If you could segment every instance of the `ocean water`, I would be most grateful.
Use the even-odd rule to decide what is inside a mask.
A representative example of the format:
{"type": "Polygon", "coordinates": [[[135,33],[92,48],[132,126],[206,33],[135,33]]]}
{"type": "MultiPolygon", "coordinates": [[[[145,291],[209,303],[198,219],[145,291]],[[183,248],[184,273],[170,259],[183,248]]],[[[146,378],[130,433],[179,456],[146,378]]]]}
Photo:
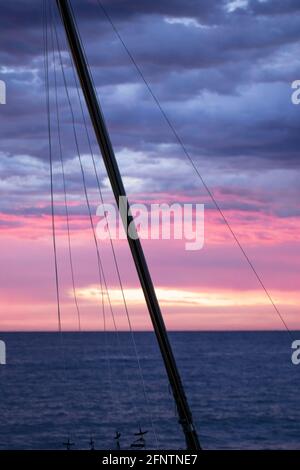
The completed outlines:
{"type": "MultiPolygon", "coordinates": [[[[116,445],[114,438],[116,430],[121,433],[120,444],[124,449],[130,446],[139,427],[147,431],[146,444],[148,448],[184,449],[184,440],[177,418],[174,403],[153,333],[135,333],[134,338],[139,361],[136,356],[133,340],[129,333],[32,333],[2,333],[0,337],[7,344],[7,364],[0,367],[0,449],[63,449],[63,444],[69,437],[76,449],[88,449],[91,436],[97,449],[114,449],[116,445]]],[[[181,332],[169,334],[189,400],[202,446],[207,449],[300,449],[300,366],[291,364],[291,340],[286,332],[181,332]]],[[[293,332],[294,337],[300,339],[300,332],[293,332]]]]}

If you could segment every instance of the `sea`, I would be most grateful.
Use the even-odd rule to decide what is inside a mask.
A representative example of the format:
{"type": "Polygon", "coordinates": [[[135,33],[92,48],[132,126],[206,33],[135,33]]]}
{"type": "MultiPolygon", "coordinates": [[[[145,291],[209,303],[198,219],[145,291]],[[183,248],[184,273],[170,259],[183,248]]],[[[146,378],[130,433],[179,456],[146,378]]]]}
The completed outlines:
{"type": "MultiPolygon", "coordinates": [[[[0,339],[6,342],[6,365],[0,365],[0,449],[65,449],[69,439],[72,449],[89,449],[92,445],[97,449],[128,449],[139,437],[135,435],[141,430],[145,433],[145,446],[149,449],[185,449],[185,442],[159,350],[153,332],[121,332],[35,333],[0,333],[0,339]]],[[[292,365],[291,336],[286,332],[171,332],[169,335],[202,447],[206,449],[300,449],[300,365],[292,365]]],[[[300,332],[292,332],[293,339],[300,339],[300,332]]]]}

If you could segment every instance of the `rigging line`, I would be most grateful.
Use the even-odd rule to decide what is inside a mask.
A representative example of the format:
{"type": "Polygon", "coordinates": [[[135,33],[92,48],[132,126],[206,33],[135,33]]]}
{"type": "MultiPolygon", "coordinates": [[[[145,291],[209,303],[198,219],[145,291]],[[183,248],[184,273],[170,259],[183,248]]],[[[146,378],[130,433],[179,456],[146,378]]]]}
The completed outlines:
{"type": "MultiPolygon", "coordinates": [[[[118,281],[120,286],[123,304],[125,309],[127,320],[129,327],[132,341],[138,365],[141,383],[142,383],[144,397],[146,402],[153,432],[157,448],[159,447],[157,434],[156,434],[154,426],[153,419],[146,390],[145,382],[139,357],[138,349],[136,343],[125,294],[119,266],[114,246],[111,235],[108,220],[105,212],[105,218],[107,223],[109,239],[114,261],[115,268],[117,273],[118,281]]],[[[77,80],[72,59],[71,60],[71,67],[73,72],[83,120],[93,164],[94,171],[101,201],[104,205],[104,200],[98,175],[93,151],[86,121],[83,109],[82,102],[78,87],[78,80],[77,80]]],[[[88,59],[85,52],[85,49],[80,37],[81,46],[82,48],[94,87],[97,94],[97,91],[90,68],[88,59]]],[[[74,21],[77,22],[74,14],[74,21]]],[[[79,31],[78,27],[76,23],[77,30],[79,31]]]]}
{"type": "MultiPolygon", "coordinates": [[[[113,257],[121,292],[123,302],[130,331],[131,338],[137,362],[141,382],[143,390],[143,394],[148,408],[148,413],[150,417],[151,425],[157,449],[159,447],[158,438],[154,426],[153,418],[146,390],[145,382],[140,361],[138,350],[135,339],[132,325],[129,313],[129,311],[125,295],[119,267],[112,238],[110,232],[107,216],[105,212],[105,216],[107,223],[108,231],[111,249],[112,249],[113,257]]],[[[97,184],[102,205],[104,204],[104,200],[98,175],[93,151],[83,108],[78,86],[78,81],[75,74],[74,65],[71,57],[70,56],[71,67],[73,72],[82,115],[88,142],[89,149],[91,154],[97,184]]],[[[111,314],[113,319],[114,326],[118,335],[116,324],[108,289],[105,280],[106,291],[107,291],[111,314]]],[[[86,59],[87,66],[90,72],[90,70],[89,62],[85,53],[85,49],[80,37],[81,46],[86,59]]],[[[55,25],[56,36],[60,55],[61,51],[59,45],[57,30],[55,25]]],[[[96,89],[92,74],[90,73],[95,90],[96,89]]],[[[102,270],[105,279],[102,263],[101,264],[101,268],[102,270]]],[[[76,23],[76,18],[74,14],[74,20],[76,23]]],[[[78,30],[77,23],[76,26],[78,30]]],[[[98,247],[97,240],[96,243],[98,247]]]]}
{"type": "MultiPolygon", "coordinates": [[[[81,331],[81,318],[78,301],[75,284],[74,268],[72,250],[70,228],[69,213],[67,197],[66,181],[65,174],[65,169],[64,165],[62,149],[61,132],[61,126],[59,114],[58,96],[57,87],[57,74],[55,53],[53,45],[53,53],[54,75],[55,99],[56,109],[57,127],[58,135],[59,153],[62,173],[64,200],[66,219],[67,230],[68,248],[69,260],[71,276],[73,295],[75,305],[77,314],[78,330],[81,331]]],[[[51,33],[52,39],[52,43],[54,46],[53,27],[53,23],[52,26],[51,33]]]]}
{"type": "Polygon", "coordinates": [[[140,77],[146,86],[151,96],[156,104],[164,119],[190,163],[196,173],[202,184],[227,227],[240,250],[253,273],[260,285],[285,328],[291,337],[293,338],[291,331],[262,279],[246,252],[238,237],[232,227],[212,192],[197,167],[193,159],[190,155],[182,139],[170,120],[170,119],[160,103],[160,102],[135,59],[126,44],[106,9],[99,0],[96,0],[98,4],[127,53],[140,77]]]}
{"type": "MultiPolygon", "coordinates": [[[[116,270],[121,290],[122,298],[130,331],[132,341],[139,369],[140,379],[142,383],[144,396],[147,406],[153,432],[157,449],[159,446],[158,439],[155,431],[152,413],[151,410],[146,390],[145,382],[139,356],[138,350],[135,339],[134,332],[131,321],[128,307],[124,291],[122,280],[118,263],[115,251],[114,246],[110,232],[108,220],[105,213],[105,218],[106,218],[109,236],[111,246],[116,270]]],[[[84,45],[82,41],[77,22],[76,17],[73,11],[73,16],[82,50],[83,52],[91,80],[97,96],[98,101],[100,101],[97,89],[86,53],[84,45]]],[[[93,151],[90,142],[88,131],[86,126],[86,129],[87,134],[91,153],[93,160],[94,171],[95,171],[100,196],[102,204],[104,204],[102,192],[96,168],[93,151]]],[[[76,76],[72,59],[71,61],[73,72],[76,76]]],[[[71,3],[69,7],[73,10],[71,3]]],[[[84,116],[84,121],[86,125],[86,121],[84,116]]],[[[76,84],[78,82],[75,77],[76,84]]],[[[81,104],[81,98],[79,98],[80,102],[81,104]]]]}
{"type": "MultiPolygon", "coordinates": [[[[71,272],[73,295],[74,301],[76,307],[78,322],[78,330],[81,331],[81,322],[79,306],[78,301],[75,284],[75,280],[74,273],[72,252],[70,231],[69,216],[66,187],[64,164],[62,152],[61,133],[61,128],[59,114],[58,98],[57,87],[57,77],[56,60],[53,46],[53,56],[54,72],[55,94],[57,124],[59,148],[59,152],[61,165],[63,184],[64,196],[65,209],[66,213],[67,231],[68,245],[70,268],[71,272]]],[[[54,44],[53,32],[54,22],[52,16],[52,27],[51,31],[52,39],[52,43],[54,44]]],[[[104,331],[105,329],[104,306],[103,307],[103,313],[104,331]]],[[[85,398],[84,392],[82,390],[82,397],[85,398]]],[[[102,306],[104,302],[103,295],[102,296],[102,306]]],[[[86,352],[84,347],[84,356],[86,356],[86,352]]],[[[91,428],[90,430],[90,435],[93,435],[91,428]]],[[[101,293],[103,291],[101,285],[101,293]]]]}
{"type": "MultiPolygon", "coordinates": [[[[279,316],[288,332],[290,336],[292,336],[291,333],[281,315],[279,313],[279,316]]],[[[214,198],[213,194],[209,191],[213,200],[215,203],[216,207],[220,207],[217,204],[216,200],[214,198]]],[[[192,159],[191,158],[191,163],[194,168],[195,166],[195,169],[198,175],[198,171],[192,159]]],[[[170,124],[172,130],[172,125],[170,121],[168,119],[166,114],[165,117],[170,124]]],[[[150,90],[148,90],[152,93],[153,92],[145,80],[145,82],[147,86],[148,86],[150,90]]],[[[228,224],[227,220],[222,212],[223,217],[225,218],[226,224],[228,224]]],[[[86,57],[87,66],[89,67],[89,64],[87,59],[86,57]]],[[[98,91],[97,90],[93,81],[93,85],[96,91],[98,91]]],[[[183,145],[183,143],[182,142],[183,149],[187,152],[187,151],[183,145]]],[[[157,104],[161,107],[159,102],[157,99],[157,104]]],[[[190,157],[188,153],[187,154],[187,156],[190,160],[190,157]]],[[[277,310],[276,304],[275,306],[274,304],[275,310],[277,310]]],[[[84,52],[84,48],[82,44],[82,48],[84,52]]],[[[177,135],[179,139],[180,139],[178,134],[174,134],[177,135]]],[[[142,74],[142,78],[144,79],[142,74]]],[[[154,98],[156,98],[154,94],[154,98]]],[[[199,173],[199,177],[201,176],[199,173]]],[[[203,179],[203,183],[205,183],[204,181],[203,179]]],[[[75,18],[74,21],[76,21],[75,18]]],[[[209,189],[208,186],[207,189],[209,189]]],[[[163,113],[163,108],[162,111],[163,113]]],[[[175,128],[174,131],[175,133],[175,128]]],[[[179,143],[181,142],[180,140],[179,143]]]]}
{"type": "Polygon", "coordinates": [[[59,51],[60,62],[60,66],[62,71],[65,89],[70,110],[71,114],[72,123],[76,149],[78,154],[81,173],[84,189],[85,198],[87,206],[90,223],[92,230],[93,239],[96,247],[97,256],[98,264],[98,269],[99,279],[101,279],[100,256],[96,237],[93,220],[92,216],[92,212],[88,195],[87,190],[86,179],[84,170],[77,136],[77,132],[75,126],[75,118],[72,105],[67,86],[67,84],[61,55],[59,51]]]}
{"type": "MultiPolygon", "coordinates": [[[[78,32],[78,36],[80,43],[81,47],[85,60],[92,82],[92,84],[95,90],[97,96],[98,102],[99,100],[100,102],[98,93],[94,80],[93,75],[91,72],[91,70],[88,59],[86,54],[84,45],[82,41],[77,23],[75,15],[73,11],[73,17],[76,28],[78,32]]],[[[153,430],[155,433],[151,409],[152,408],[149,408],[150,412],[151,422],[153,430]]],[[[134,336],[132,332],[132,336],[135,346],[134,336]]],[[[71,3],[70,5],[70,9],[73,10],[71,3]]],[[[156,437],[157,446],[158,448],[158,442],[156,437]]],[[[145,397],[148,404],[148,400],[146,396],[145,397]]],[[[145,386],[144,388],[144,395],[145,393],[145,386]]],[[[135,348],[136,350],[136,345],[135,348]]]]}
{"type": "Polygon", "coordinates": [[[53,155],[51,133],[50,89],[49,82],[48,44],[48,37],[47,14],[47,4],[46,0],[45,0],[44,5],[44,16],[45,25],[44,34],[45,60],[44,59],[45,73],[46,95],[47,119],[48,140],[49,148],[50,174],[50,182],[51,204],[51,218],[52,230],[53,250],[54,254],[55,274],[56,292],[57,306],[58,326],[60,334],[62,330],[61,319],[61,312],[60,303],[59,288],[58,265],[57,256],[56,237],[55,222],[54,199],[53,170],[53,155]]]}
{"type": "MultiPolygon", "coordinates": [[[[69,245],[70,263],[71,268],[74,297],[75,302],[78,314],[79,330],[81,332],[80,313],[77,295],[76,293],[74,272],[73,267],[70,233],[69,218],[69,214],[67,202],[66,187],[64,167],[62,152],[61,137],[61,129],[58,109],[58,101],[57,88],[56,90],[56,105],[58,126],[59,146],[60,150],[61,164],[62,171],[64,192],[65,200],[66,213],[68,232],[69,245]]],[[[104,328],[106,324],[104,314],[105,316],[104,296],[102,284],[102,278],[100,277],[100,289],[103,318],[104,328]]],[[[59,46],[57,37],[57,33],[53,9],[51,9],[52,17],[52,31],[51,29],[53,45],[54,44],[53,30],[55,33],[57,43],[57,47],[59,50],[59,46]]],[[[57,72],[56,65],[55,54],[53,54],[54,69],[55,75],[55,87],[57,83],[57,72]]],[[[53,53],[54,51],[54,45],[53,47],[53,53]]]]}
{"type": "MultiPolygon", "coordinates": [[[[125,356],[123,351],[121,345],[119,334],[113,309],[106,281],[103,266],[101,262],[101,267],[102,273],[104,280],[107,297],[115,331],[117,336],[117,340],[120,352],[125,363],[125,356]]],[[[104,204],[104,202],[100,184],[97,172],[96,167],[94,156],[92,149],[90,138],[88,133],[87,124],[85,118],[81,100],[80,96],[77,85],[77,90],[80,102],[81,110],[83,115],[84,123],[87,135],[89,146],[90,152],[92,156],[94,169],[96,176],[102,204],[104,204]]],[[[136,411],[135,416],[139,416],[137,410],[134,400],[133,403],[133,407],[136,411]]],[[[129,378],[126,367],[125,372],[127,381],[129,386],[129,378]]],[[[73,72],[75,79],[76,84],[77,84],[76,80],[76,76],[74,71],[74,67],[72,61],[71,61],[73,72]]],[[[157,436],[156,439],[157,442],[157,436]]],[[[111,241],[111,236],[110,239],[111,241]]]]}
{"type": "MultiPolygon", "coordinates": [[[[62,68],[63,75],[65,87],[67,86],[64,72],[62,62],[61,49],[59,43],[57,30],[54,15],[52,9],[53,30],[54,28],[56,39],[57,49],[58,51],[60,60],[60,64],[62,68]]],[[[101,294],[102,304],[102,309],[104,309],[104,295],[102,283],[102,279],[101,272],[103,276],[103,271],[101,259],[99,256],[100,259],[101,271],[99,278],[100,278],[101,291],[100,289],[101,294]]],[[[77,146],[77,150],[79,150],[79,146],[77,146]]],[[[68,100],[69,102],[69,107],[70,105],[70,100],[68,100]]],[[[74,114],[72,113],[73,118],[74,118],[74,114]]],[[[72,123],[75,123],[74,119],[72,123]]],[[[72,107],[69,108],[72,110],[72,107]]],[[[67,87],[66,90],[67,92],[67,87]]]]}
{"type": "MultiPolygon", "coordinates": [[[[104,283],[105,292],[107,296],[108,300],[109,306],[111,313],[115,330],[119,340],[118,330],[115,317],[110,299],[110,297],[106,281],[103,265],[100,258],[102,276],[104,283]]],[[[83,116],[85,129],[86,130],[89,146],[90,151],[93,158],[94,171],[96,172],[96,168],[95,163],[94,157],[88,132],[87,126],[81,100],[80,94],[77,85],[77,92],[79,99],[81,110],[83,116]]],[[[59,44],[58,34],[56,25],[54,20],[54,27],[56,38],[57,49],[59,54],[61,54],[61,48],[59,44]]],[[[75,79],[75,84],[77,84],[76,77],[73,64],[71,59],[72,68],[75,79]]],[[[100,184],[99,179],[97,173],[96,173],[97,181],[100,188],[100,184]]],[[[101,194],[102,203],[104,203],[102,193],[101,194]]],[[[104,296],[104,292],[103,291],[102,300],[104,296]]],[[[103,302],[102,307],[103,309],[103,302]]],[[[101,192],[101,187],[100,190],[101,192]]]]}
{"type": "MultiPolygon", "coordinates": [[[[78,300],[75,283],[74,269],[72,249],[71,239],[70,222],[70,217],[68,207],[67,194],[67,190],[65,172],[65,166],[63,156],[62,148],[61,127],[61,123],[59,115],[59,110],[57,84],[58,83],[57,78],[58,73],[57,68],[55,51],[54,40],[54,34],[53,32],[55,27],[53,15],[52,13],[51,18],[52,19],[51,26],[51,33],[53,48],[53,63],[54,75],[55,97],[56,114],[59,154],[61,166],[62,177],[63,183],[64,201],[66,217],[67,232],[68,246],[69,260],[71,275],[73,295],[75,305],[77,314],[78,326],[78,331],[81,332],[81,317],[78,300]]],[[[86,398],[84,391],[81,391],[81,397],[86,398]]],[[[93,434],[91,427],[89,431],[92,437],[93,434]]],[[[84,357],[86,357],[86,350],[84,346],[84,357]]],[[[103,301],[103,295],[102,297],[102,303],[103,301]]]]}
{"type": "Polygon", "coordinates": [[[55,21],[53,23],[56,37],[57,47],[60,61],[60,65],[62,72],[63,80],[70,111],[71,113],[72,124],[75,141],[76,148],[79,160],[82,178],[84,189],[85,198],[88,210],[89,217],[93,238],[95,245],[97,257],[98,269],[99,282],[100,286],[100,290],[102,302],[102,313],[104,333],[106,329],[106,315],[105,311],[104,298],[103,281],[105,281],[105,287],[107,292],[107,286],[105,278],[97,240],[93,221],[91,208],[89,199],[87,189],[85,174],[78,142],[77,133],[75,123],[75,118],[73,108],[68,90],[66,78],[63,65],[61,50],[59,44],[55,21]]]}
{"type": "MultiPolygon", "coordinates": [[[[81,332],[81,317],[77,295],[76,291],[73,260],[70,229],[69,216],[68,204],[67,199],[66,180],[65,175],[65,168],[62,149],[61,128],[61,123],[59,115],[58,92],[57,70],[55,50],[54,41],[54,23],[52,15],[51,29],[51,33],[53,48],[53,62],[54,76],[55,98],[56,115],[59,153],[61,166],[63,184],[64,200],[67,228],[68,247],[69,257],[69,261],[71,274],[73,294],[74,302],[76,307],[78,324],[78,331],[81,332]]],[[[81,396],[85,402],[86,396],[83,390],[81,390],[81,396]]],[[[89,432],[92,440],[93,433],[90,424],[89,427],[89,432]]],[[[86,350],[84,346],[83,349],[84,358],[86,358],[86,350]]]]}
{"type": "MultiPolygon", "coordinates": [[[[56,118],[58,141],[59,154],[61,166],[62,177],[63,183],[64,201],[66,218],[67,232],[68,246],[69,260],[71,275],[73,295],[75,305],[77,314],[78,326],[78,331],[81,332],[81,317],[75,285],[75,281],[73,260],[70,229],[69,216],[66,185],[65,170],[62,148],[61,127],[61,123],[59,114],[58,91],[57,69],[56,60],[55,48],[54,44],[53,23],[53,18],[51,14],[51,28],[52,50],[54,78],[55,100],[56,118]]],[[[81,393],[81,397],[85,400],[86,397],[82,389],[81,393]]],[[[86,352],[84,347],[84,357],[86,357],[86,352]]],[[[90,434],[92,437],[92,431],[90,427],[90,434]]]]}
{"type": "MultiPolygon", "coordinates": [[[[109,240],[113,256],[114,263],[121,291],[122,299],[123,303],[126,313],[128,323],[130,330],[131,335],[133,335],[133,330],[128,307],[125,295],[124,290],[123,282],[121,277],[120,270],[110,230],[107,215],[105,211],[105,217],[107,225],[108,235],[109,240]]],[[[78,84],[74,68],[73,62],[71,61],[73,73],[75,81],[80,105],[89,148],[92,159],[93,166],[97,184],[102,205],[104,205],[104,200],[100,182],[98,174],[93,150],[84,113],[81,99],[80,94],[78,88],[78,84]]],[[[143,387],[143,393],[145,397],[147,403],[149,404],[147,395],[145,390],[145,386],[144,379],[139,359],[139,356],[135,340],[133,336],[133,343],[136,357],[138,360],[138,364],[143,387]]],[[[117,334],[117,340],[120,347],[118,331],[115,319],[113,312],[111,302],[110,305],[111,311],[114,327],[117,334]]],[[[154,434],[157,447],[159,447],[157,435],[154,429],[154,434]]],[[[152,415],[151,420],[152,425],[154,427],[152,415]]]]}
{"type": "MultiPolygon", "coordinates": [[[[50,94],[49,65],[49,55],[48,22],[47,0],[43,0],[43,30],[44,52],[45,83],[46,93],[47,124],[49,152],[50,170],[50,183],[51,201],[52,235],[54,256],[55,274],[57,308],[58,326],[60,342],[60,348],[62,356],[63,372],[63,392],[66,397],[66,363],[65,352],[63,342],[63,338],[61,316],[61,311],[59,287],[58,262],[56,243],[55,213],[54,208],[54,195],[53,172],[53,153],[51,131],[51,117],[50,94]]],[[[63,409],[66,407],[62,398],[61,403],[63,409]]],[[[68,440],[70,440],[71,433],[69,428],[68,433],[68,440]]],[[[53,43],[52,46],[54,50],[53,43]]]]}

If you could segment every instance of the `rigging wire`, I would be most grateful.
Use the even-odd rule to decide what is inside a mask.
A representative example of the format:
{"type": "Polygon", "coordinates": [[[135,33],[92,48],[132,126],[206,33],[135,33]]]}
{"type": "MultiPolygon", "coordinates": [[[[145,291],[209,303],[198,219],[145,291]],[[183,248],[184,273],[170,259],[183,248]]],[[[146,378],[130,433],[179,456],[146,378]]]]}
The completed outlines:
{"type": "MultiPolygon", "coordinates": [[[[53,17],[51,14],[51,32],[53,64],[54,78],[55,100],[55,110],[57,129],[59,157],[61,166],[61,170],[63,185],[64,202],[65,210],[67,231],[68,247],[69,261],[71,276],[73,297],[75,306],[76,307],[78,326],[78,331],[81,332],[81,317],[75,283],[74,268],[71,238],[70,221],[67,197],[67,190],[64,161],[62,147],[61,124],[60,120],[58,96],[58,78],[54,40],[54,35],[53,31],[54,27],[53,21],[53,17]]],[[[90,445],[94,448],[93,431],[90,428],[90,445]]],[[[84,402],[86,397],[83,391],[80,392],[84,402]]],[[[86,358],[86,351],[84,346],[83,351],[84,358],[86,358]]],[[[63,445],[69,446],[69,439],[68,442],[63,445]]]]}
{"type": "MultiPolygon", "coordinates": [[[[93,236],[94,240],[97,246],[96,239],[93,224],[91,210],[87,190],[84,171],[80,152],[79,148],[79,144],[77,138],[77,132],[75,126],[75,119],[67,86],[66,78],[64,72],[62,58],[61,53],[57,39],[56,25],[52,14],[52,35],[55,30],[56,42],[59,56],[59,60],[63,78],[66,93],[69,106],[71,113],[74,135],[76,144],[76,148],[79,159],[82,178],[84,182],[85,199],[87,204],[90,222],[92,228],[93,236]]],[[[98,266],[98,271],[100,288],[101,306],[103,322],[103,328],[106,329],[105,309],[104,300],[104,295],[102,279],[102,270],[100,266],[99,268],[99,263],[101,263],[100,254],[101,253],[97,252],[98,266]]],[[[60,143],[62,138],[59,138],[60,143]]]]}
{"type": "Polygon", "coordinates": [[[57,85],[57,74],[55,53],[54,48],[53,25],[52,23],[51,33],[53,48],[53,55],[54,77],[55,99],[56,112],[57,128],[58,140],[59,154],[63,184],[64,201],[66,220],[67,231],[68,247],[69,261],[71,276],[73,296],[77,314],[78,330],[81,331],[81,317],[77,295],[76,291],[73,258],[71,240],[69,211],[68,207],[67,194],[65,172],[62,149],[61,132],[61,126],[59,114],[58,96],[57,85]]]}
{"type": "MultiPolygon", "coordinates": [[[[86,54],[84,45],[81,38],[79,29],[77,24],[76,17],[73,11],[73,17],[77,31],[78,31],[78,35],[81,47],[89,73],[90,76],[92,81],[92,85],[95,91],[98,100],[100,103],[100,101],[96,85],[95,84],[92,72],[90,67],[88,58],[86,54]]],[[[148,410],[149,415],[150,413],[151,425],[154,433],[155,433],[154,424],[151,410],[148,398],[146,394],[146,390],[143,375],[141,375],[142,380],[143,381],[143,385],[144,393],[147,404],[148,410]]],[[[134,345],[137,354],[137,349],[132,328],[131,330],[131,334],[134,345]]],[[[128,315],[129,326],[131,329],[131,323],[130,318],[128,313],[128,315]]],[[[156,446],[158,449],[158,442],[156,434],[155,435],[156,442],[156,446]]],[[[123,292],[123,300],[125,303],[125,307],[126,305],[126,300],[123,292]]],[[[71,3],[70,5],[70,9],[73,10],[71,3]]],[[[128,312],[126,308],[126,315],[127,313],[128,312]]],[[[142,374],[142,369],[139,370],[141,370],[141,374],[142,374]]],[[[173,397],[175,399],[174,394],[173,397]]],[[[188,417],[186,417],[187,419],[188,421],[188,417]]]]}
{"type": "MultiPolygon", "coordinates": [[[[112,392],[113,390],[111,376],[112,378],[110,360],[107,354],[107,345],[106,338],[107,334],[106,319],[106,315],[104,301],[105,290],[107,295],[109,295],[103,267],[100,255],[100,251],[99,249],[92,218],[91,208],[87,192],[86,182],[84,170],[77,137],[77,133],[75,125],[75,119],[73,109],[68,91],[66,77],[64,71],[62,58],[60,45],[59,44],[57,31],[56,26],[54,21],[54,27],[56,38],[57,48],[60,60],[60,64],[62,71],[63,79],[66,93],[71,113],[74,134],[76,145],[76,149],[78,154],[80,165],[85,195],[93,237],[95,243],[95,247],[97,252],[98,268],[99,279],[100,283],[100,290],[102,301],[103,328],[105,336],[105,356],[108,364],[110,387],[112,392]],[[104,286],[104,290],[102,282],[103,280],[104,286]]],[[[109,301],[110,308],[112,312],[112,309],[110,299],[109,301]]],[[[114,324],[116,329],[116,323],[114,318],[114,324]]],[[[120,409],[120,404],[117,399],[117,401],[120,409]]]]}
{"type": "MultiPolygon", "coordinates": [[[[123,283],[117,258],[113,241],[111,236],[106,213],[105,214],[107,225],[110,244],[113,256],[114,263],[120,287],[123,303],[130,332],[132,342],[137,362],[144,397],[147,405],[148,413],[150,418],[152,430],[154,435],[156,446],[158,449],[158,438],[154,426],[153,417],[151,411],[144,378],[140,360],[137,345],[136,343],[128,306],[125,295],[123,283]]],[[[86,133],[89,148],[91,156],[101,203],[104,204],[104,200],[100,182],[96,166],[95,158],[88,130],[88,128],[79,91],[77,78],[75,72],[72,58],[70,57],[71,66],[74,77],[84,125],[86,133]]],[[[107,291],[111,314],[113,319],[114,328],[115,328],[117,332],[117,328],[107,285],[105,284],[106,291],[107,291]]],[[[96,90],[89,64],[85,51],[85,49],[80,37],[81,45],[91,77],[92,77],[93,85],[96,90]]],[[[77,31],[80,32],[76,23],[77,31]]],[[[101,264],[101,270],[103,270],[102,262],[101,264]]],[[[74,16],[74,21],[76,22],[75,14],[74,16]]],[[[59,49],[61,54],[59,43],[58,45],[59,49]]],[[[98,248],[97,239],[96,244],[98,248]]]]}
{"type": "MultiPolygon", "coordinates": [[[[49,151],[50,177],[51,216],[51,222],[52,236],[55,271],[55,284],[57,308],[58,329],[60,341],[60,348],[62,357],[63,379],[63,392],[66,397],[66,363],[62,329],[60,296],[59,287],[58,258],[57,254],[56,235],[54,200],[53,156],[53,152],[51,130],[51,116],[50,93],[49,62],[49,53],[48,22],[47,0],[43,0],[43,33],[44,55],[44,64],[46,96],[47,127],[49,151]]],[[[61,400],[63,409],[65,409],[65,405],[63,400],[61,400]]],[[[70,431],[68,431],[68,442],[70,442],[70,431]]]]}
{"type": "Polygon", "coordinates": [[[197,167],[197,166],[187,149],[183,141],[160,102],[146,78],[140,67],[133,56],[118,30],[111,17],[103,5],[100,0],[96,1],[114,31],[135,68],[145,85],[148,91],[158,108],[166,123],[172,132],[177,141],[202,184],[230,233],[245,259],[268,299],[274,310],[277,314],[280,320],[289,334],[292,339],[294,337],[283,316],[264,283],[260,275],[245,250],[233,228],[208,185],[197,167]]]}
{"type": "Polygon", "coordinates": [[[47,122],[48,138],[49,150],[50,172],[50,184],[51,206],[51,219],[52,237],[54,258],[55,272],[55,283],[56,291],[57,309],[58,327],[60,334],[62,330],[61,319],[61,310],[60,303],[59,286],[58,263],[56,240],[55,215],[54,204],[54,194],[53,171],[53,154],[51,134],[51,122],[50,99],[49,71],[48,54],[48,37],[47,14],[47,1],[44,2],[45,8],[44,12],[45,16],[44,43],[45,51],[45,64],[44,62],[45,70],[46,98],[47,114],[47,122]]]}

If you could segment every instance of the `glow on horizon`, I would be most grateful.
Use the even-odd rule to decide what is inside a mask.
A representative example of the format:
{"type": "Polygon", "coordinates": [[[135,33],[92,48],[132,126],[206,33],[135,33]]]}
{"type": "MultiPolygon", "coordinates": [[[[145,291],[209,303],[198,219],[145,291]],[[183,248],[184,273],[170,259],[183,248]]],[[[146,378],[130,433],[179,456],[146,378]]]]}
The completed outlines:
{"type": "MultiPolygon", "coordinates": [[[[266,330],[283,330],[284,326],[262,291],[256,290],[224,290],[219,291],[211,289],[201,290],[182,289],[173,287],[158,287],[156,290],[168,330],[205,331],[266,330]]],[[[57,310],[55,299],[41,300],[32,302],[20,297],[13,300],[9,298],[2,299],[1,323],[2,331],[58,331],[57,310]]],[[[76,289],[80,307],[82,331],[103,331],[103,315],[100,291],[95,284],[76,289]]],[[[141,289],[136,287],[132,288],[125,287],[124,292],[133,328],[137,331],[151,331],[152,327],[141,289]]],[[[299,291],[274,291],[273,296],[291,330],[300,329],[298,310],[300,295],[299,291]]],[[[73,295],[69,288],[62,294],[61,305],[62,327],[63,331],[77,331],[77,318],[73,295]]],[[[117,288],[109,288],[109,294],[118,331],[128,331],[128,321],[125,314],[121,291],[117,288]]],[[[107,331],[115,331],[113,319],[106,299],[105,306],[107,331]]]]}
{"type": "MultiPolygon", "coordinates": [[[[191,308],[192,307],[247,307],[270,306],[270,301],[262,290],[249,291],[234,291],[226,290],[215,292],[211,290],[203,291],[196,291],[177,288],[159,287],[155,289],[160,305],[172,308],[183,307],[191,308]]],[[[277,304],[292,307],[299,305],[300,297],[300,292],[278,292],[273,292],[273,298],[277,304]]],[[[98,303],[102,295],[101,290],[96,286],[92,285],[87,287],[81,288],[76,290],[78,297],[86,301],[98,303]]],[[[127,304],[133,306],[145,304],[143,293],[141,288],[124,288],[124,294],[127,304]]],[[[122,293],[120,289],[108,289],[108,293],[112,306],[119,306],[123,304],[122,293]]],[[[104,291],[104,299],[108,296],[104,291]]],[[[69,295],[74,295],[70,290],[69,295]]]]}

